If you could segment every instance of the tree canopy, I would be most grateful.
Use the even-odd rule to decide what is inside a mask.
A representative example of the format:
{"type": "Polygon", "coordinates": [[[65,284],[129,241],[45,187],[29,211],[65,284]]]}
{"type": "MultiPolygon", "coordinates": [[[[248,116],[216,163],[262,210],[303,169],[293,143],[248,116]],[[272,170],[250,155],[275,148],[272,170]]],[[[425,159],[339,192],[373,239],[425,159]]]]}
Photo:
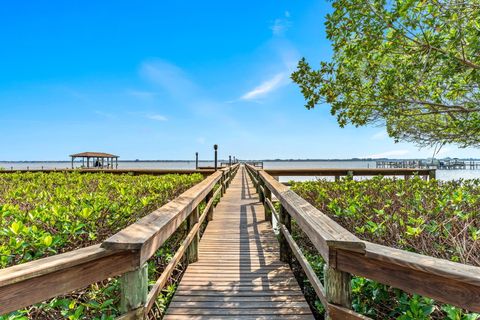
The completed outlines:
{"type": "Polygon", "coordinates": [[[292,74],[292,78],[300,87],[308,109],[325,102],[331,106],[331,113],[336,116],[340,126],[351,124],[358,126],[370,124],[384,124],[389,135],[397,141],[414,142],[421,146],[436,146],[451,143],[464,147],[480,145],[480,0],[364,0],[332,0],[333,12],[327,16],[326,27],[328,39],[332,42],[333,54],[331,61],[322,61],[318,69],[314,68],[304,59],[299,62],[297,70],[292,74]]]}

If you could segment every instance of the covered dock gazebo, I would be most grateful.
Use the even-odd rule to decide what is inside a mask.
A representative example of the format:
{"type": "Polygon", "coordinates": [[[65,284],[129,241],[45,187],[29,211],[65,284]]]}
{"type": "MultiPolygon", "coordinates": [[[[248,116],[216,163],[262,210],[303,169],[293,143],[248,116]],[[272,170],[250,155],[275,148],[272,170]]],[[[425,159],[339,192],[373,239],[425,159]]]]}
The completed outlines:
{"type": "Polygon", "coordinates": [[[82,168],[98,168],[102,169],[106,168],[109,169],[118,168],[118,160],[119,156],[111,154],[106,153],[94,152],[84,152],[82,153],[74,154],[70,155],[71,159],[71,165],[73,170],[74,166],[74,160],[77,158],[82,158],[82,168]],[[91,163],[89,162],[91,158],[91,163]]]}

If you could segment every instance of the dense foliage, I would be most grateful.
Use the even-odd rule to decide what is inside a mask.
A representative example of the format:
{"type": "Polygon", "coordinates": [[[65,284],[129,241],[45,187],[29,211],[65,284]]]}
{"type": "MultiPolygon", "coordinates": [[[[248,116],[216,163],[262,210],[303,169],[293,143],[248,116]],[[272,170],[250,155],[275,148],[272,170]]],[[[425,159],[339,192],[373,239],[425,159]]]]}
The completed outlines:
{"type": "MultiPolygon", "coordinates": [[[[101,174],[61,173],[8,173],[0,175],[0,268],[83,247],[98,243],[177,196],[203,179],[200,174],[189,175],[141,176],[101,174]]],[[[93,285],[88,288],[15,313],[0,319],[56,319],[60,318],[75,319],[113,319],[117,313],[118,299],[118,281],[113,280],[93,285]]],[[[182,228],[164,245],[150,262],[152,279],[169,260],[183,235],[182,228]]]]}
{"type": "Polygon", "coordinates": [[[448,181],[431,180],[427,181],[417,178],[406,180],[396,180],[377,177],[373,179],[358,181],[346,179],[336,183],[323,180],[295,184],[292,189],[360,238],[380,244],[425,254],[454,261],[480,266],[480,180],[448,181]]]}
{"type": "MultiPolygon", "coordinates": [[[[426,181],[417,177],[409,180],[396,180],[388,178],[376,177],[372,179],[357,181],[346,179],[336,182],[323,180],[295,183],[292,189],[344,227],[362,239],[381,244],[473,265],[480,266],[480,180],[440,181],[436,180],[426,181]]],[[[441,306],[431,299],[409,294],[361,277],[355,277],[352,281],[353,295],[353,307],[356,311],[370,316],[376,319],[433,319],[470,320],[480,318],[479,315],[466,313],[459,309],[446,305],[441,306]]],[[[306,236],[298,227],[294,229],[296,238],[316,272],[322,277],[324,262],[306,236]]]]}
{"type": "Polygon", "coordinates": [[[422,145],[442,145],[446,143],[455,143],[463,147],[480,145],[480,25],[480,0],[455,1],[451,0],[332,0],[333,12],[327,16],[326,27],[327,37],[332,43],[333,55],[330,61],[322,61],[317,71],[303,58],[299,63],[297,71],[292,74],[292,78],[300,87],[309,109],[320,103],[331,104],[331,111],[342,127],[350,123],[357,126],[373,123],[385,124],[389,135],[396,140],[412,141],[422,145]]]}

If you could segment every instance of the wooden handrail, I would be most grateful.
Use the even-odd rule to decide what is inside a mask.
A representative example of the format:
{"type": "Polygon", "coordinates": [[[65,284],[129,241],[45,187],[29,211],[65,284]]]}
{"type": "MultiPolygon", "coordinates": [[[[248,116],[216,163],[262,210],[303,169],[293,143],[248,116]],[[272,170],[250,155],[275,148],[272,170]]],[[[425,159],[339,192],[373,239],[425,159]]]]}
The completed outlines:
{"type": "Polygon", "coordinates": [[[439,301],[457,306],[475,312],[480,312],[480,268],[463,264],[397,249],[368,242],[366,242],[366,251],[364,255],[337,249],[336,260],[336,267],[340,270],[368,278],[403,290],[407,292],[424,295],[439,301]]]}
{"type": "Polygon", "coordinates": [[[91,284],[135,269],[138,258],[138,253],[129,251],[122,252],[103,249],[99,244],[65,253],[6,268],[0,270],[0,315],[17,310],[23,307],[46,300],[53,297],[79,289],[91,284]]]}
{"type": "Polygon", "coordinates": [[[186,218],[208,194],[215,184],[219,182],[224,171],[219,170],[175,199],[107,239],[102,243],[101,247],[106,249],[115,250],[140,250],[139,266],[149,259],[155,252],[177,229],[186,218]]]}
{"type": "MultiPolygon", "coordinates": [[[[384,246],[360,240],[285,186],[277,181],[264,170],[260,170],[250,165],[246,165],[251,175],[261,177],[256,183],[261,184],[277,197],[283,207],[297,222],[299,226],[306,234],[323,257],[330,268],[338,271],[365,277],[409,292],[424,295],[445,303],[451,304],[475,312],[480,312],[480,267],[476,267],[384,246]],[[341,241],[346,241],[347,245],[341,241]]],[[[286,228],[280,223],[280,230],[302,266],[308,277],[312,277],[311,273],[302,263],[303,254],[293,241],[286,228]]],[[[322,288],[317,285],[315,289],[325,307],[333,313],[338,314],[348,309],[328,302],[328,298],[322,297],[322,288]]],[[[264,202],[266,207],[276,214],[275,209],[270,199],[266,198],[264,202]]],[[[354,319],[361,319],[360,315],[355,316],[349,315],[354,319]]],[[[309,279],[315,286],[316,280],[309,279]]]]}
{"type": "MultiPolygon", "coordinates": [[[[238,169],[239,164],[219,170],[185,192],[177,198],[111,237],[101,244],[75,250],[65,253],[6,268],[0,270],[0,315],[8,313],[38,302],[82,288],[96,282],[137,270],[164,242],[180,225],[187,217],[212,191],[215,185],[219,183],[222,177],[227,175],[231,178],[238,169]]],[[[209,200],[202,215],[199,220],[193,227],[180,248],[180,253],[175,257],[184,255],[186,246],[191,243],[202,222],[205,220],[213,205],[215,197],[221,193],[221,186],[209,200]]],[[[169,264],[155,286],[150,293],[150,299],[158,294],[173,268],[180,261],[176,258],[175,265],[169,264]]],[[[130,310],[127,315],[136,315],[146,310],[147,305],[140,310],[130,310]]]]}
{"type": "Polygon", "coordinates": [[[301,228],[307,235],[327,263],[329,261],[331,251],[340,248],[347,248],[351,251],[361,252],[365,251],[365,244],[355,236],[329,218],[329,217],[321,212],[294,192],[276,180],[271,176],[262,170],[260,170],[260,176],[264,184],[276,197],[287,211],[297,222],[301,228]]]}
{"type": "Polygon", "coordinates": [[[417,175],[422,176],[435,177],[435,169],[395,169],[363,168],[312,168],[304,169],[280,168],[278,169],[264,169],[265,172],[272,176],[334,176],[338,177],[341,176],[375,176],[379,175],[386,176],[408,176],[417,175]]]}
{"type": "Polygon", "coordinates": [[[214,169],[143,169],[139,168],[123,169],[95,169],[91,168],[77,169],[60,169],[21,169],[5,170],[1,170],[0,173],[4,174],[11,173],[47,173],[64,172],[69,173],[73,172],[80,173],[100,173],[121,174],[144,175],[156,175],[179,174],[190,174],[199,173],[205,176],[210,175],[215,172],[214,169]]]}

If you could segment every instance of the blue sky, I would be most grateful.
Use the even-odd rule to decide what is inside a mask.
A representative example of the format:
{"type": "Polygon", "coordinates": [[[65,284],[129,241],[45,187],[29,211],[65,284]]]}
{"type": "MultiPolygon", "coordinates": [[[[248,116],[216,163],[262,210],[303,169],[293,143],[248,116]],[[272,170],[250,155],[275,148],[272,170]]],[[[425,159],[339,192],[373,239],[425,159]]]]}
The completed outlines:
{"type": "MultiPolygon", "coordinates": [[[[213,143],[220,144],[220,156],[231,154],[243,159],[284,158],[341,158],[381,156],[400,158],[431,157],[432,150],[421,150],[410,144],[394,144],[381,127],[340,129],[326,106],[307,111],[298,88],[289,78],[299,58],[304,57],[314,63],[330,56],[331,50],[324,31],[325,14],[330,10],[329,2],[284,0],[242,1],[116,1],[12,1],[2,4],[0,17],[0,160],[66,160],[69,154],[84,151],[101,151],[119,154],[124,159],[191,159],[197,150],[205,160],[211,157],[213,143]]],[[[479,149],[460,150],[448,145],[442,151],[441,156],[480,157],[479,149]]]]}

